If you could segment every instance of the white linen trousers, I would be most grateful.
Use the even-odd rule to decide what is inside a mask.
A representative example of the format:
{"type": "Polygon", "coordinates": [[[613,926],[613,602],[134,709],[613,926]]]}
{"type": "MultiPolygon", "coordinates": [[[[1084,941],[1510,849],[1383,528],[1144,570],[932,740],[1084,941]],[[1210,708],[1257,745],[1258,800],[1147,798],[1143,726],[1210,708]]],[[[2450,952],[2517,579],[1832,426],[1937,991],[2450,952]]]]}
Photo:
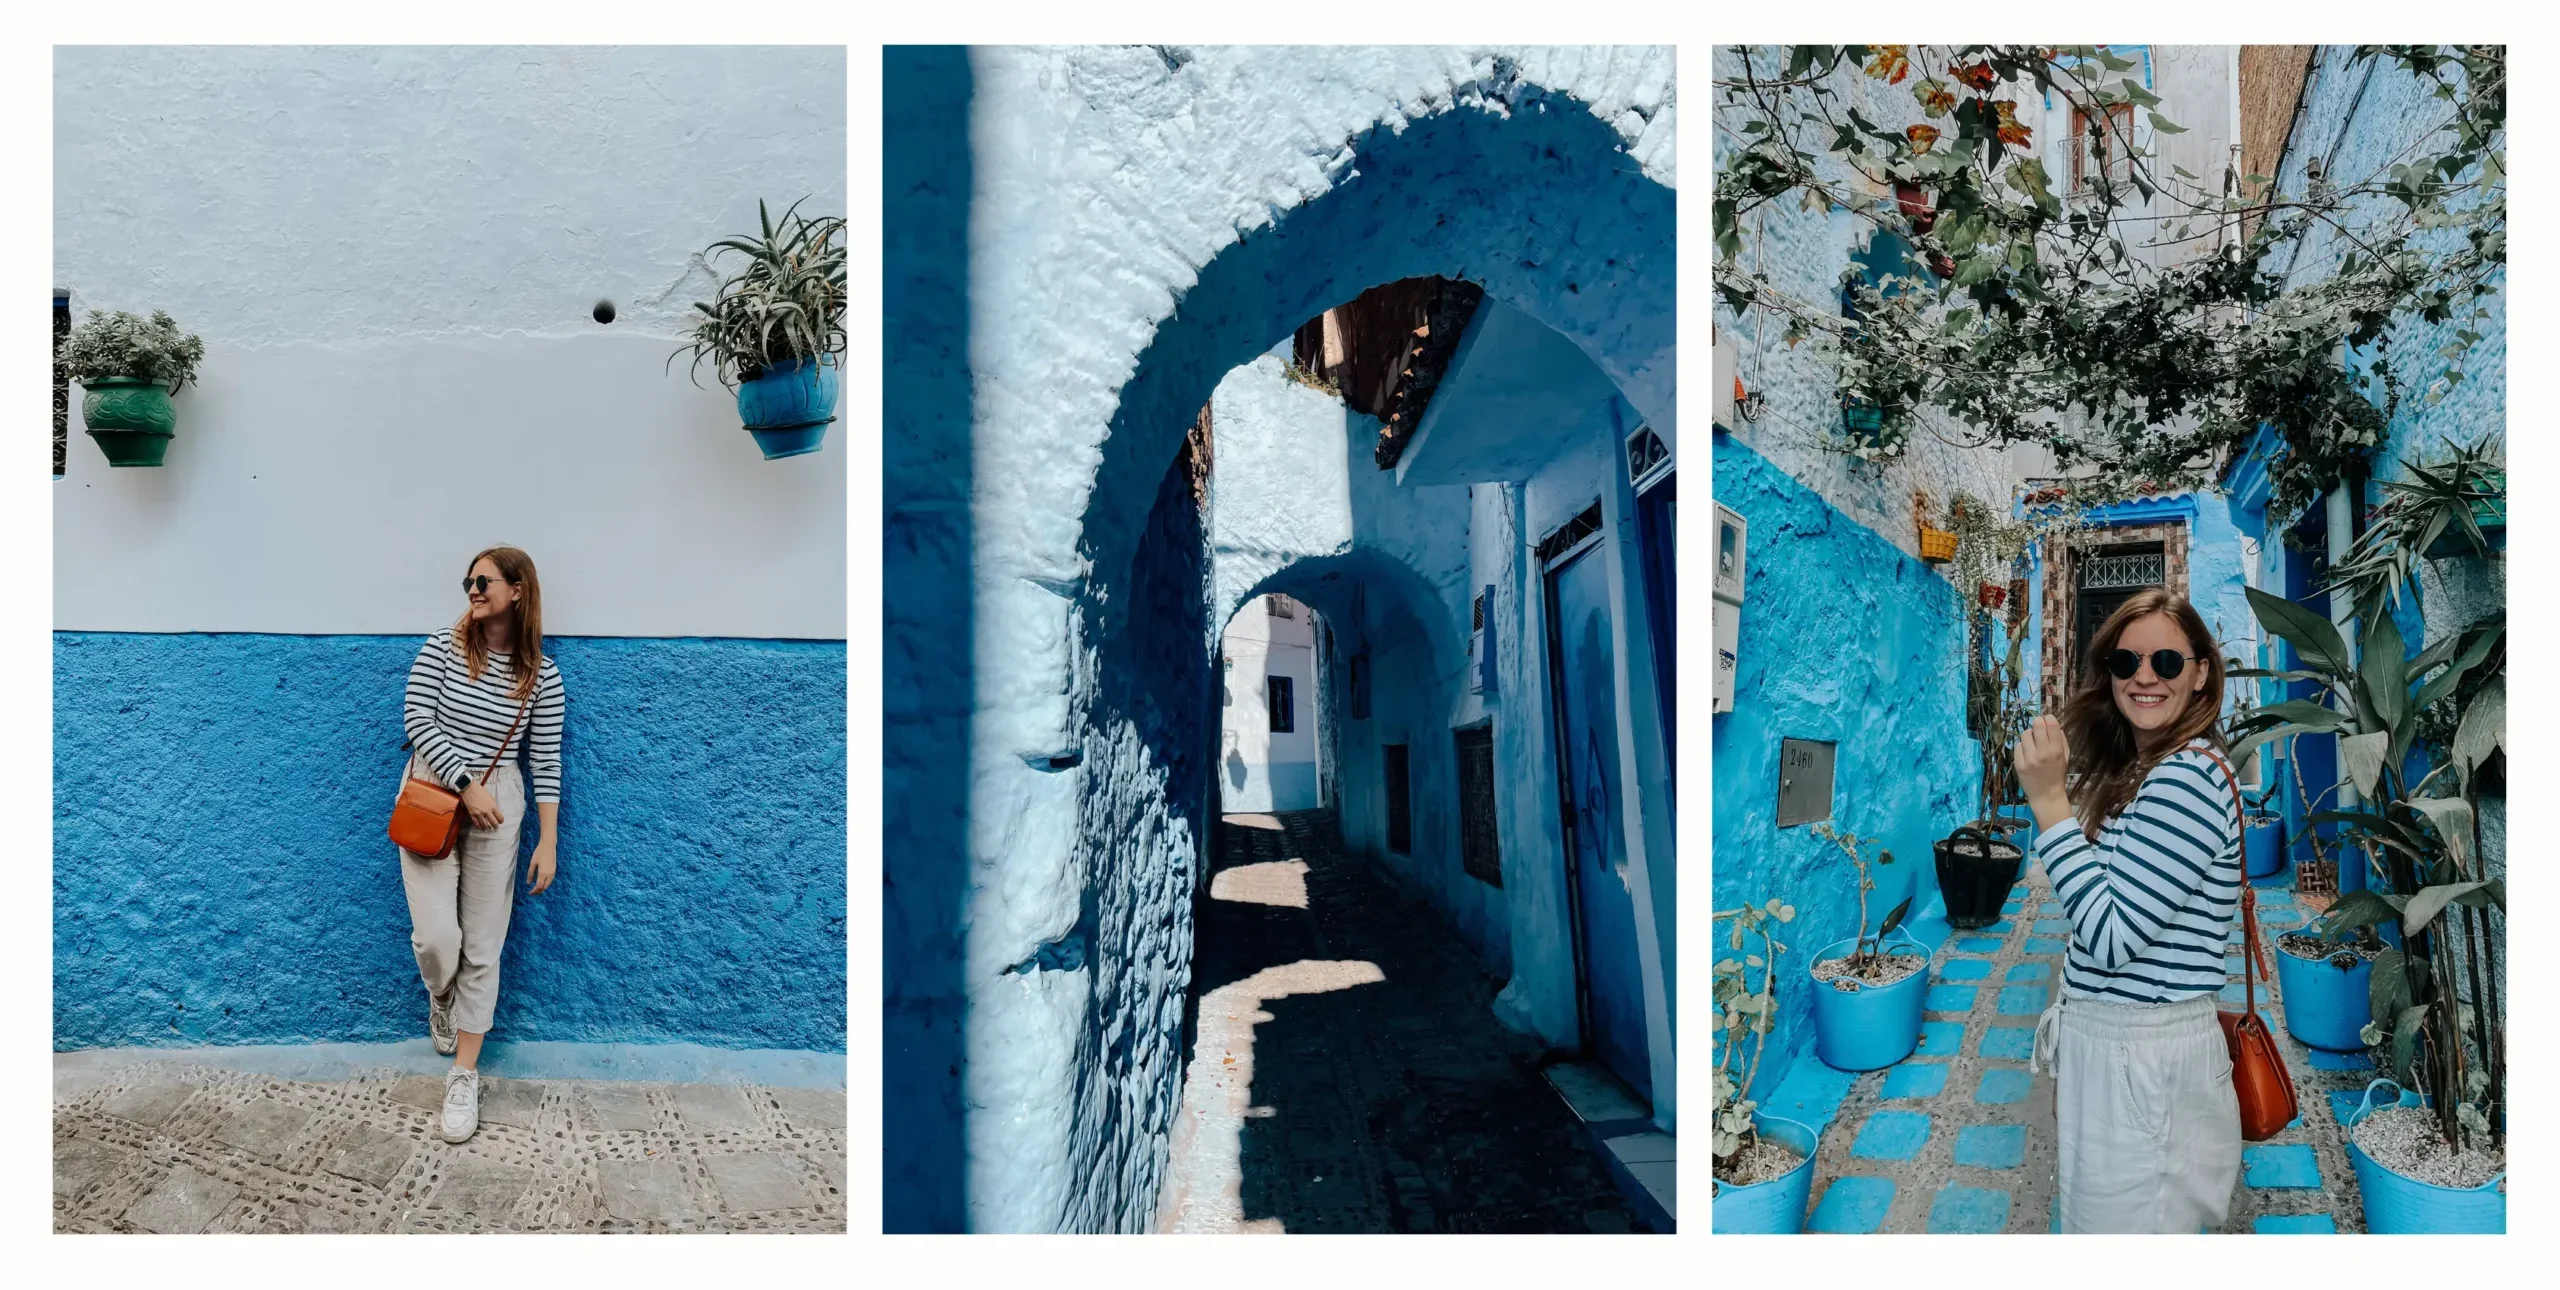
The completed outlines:
{"type": "Polygon", "coordinates": [[[2054,1063],[2061,1230],[2066,1233],[2193,1233],[2225,1222],[2242,1163],[2242,1138],[2228,1046],[2216,1016],[2217,999],[2209,994],[2161,1005],[2119,1004],[2083,996],[2062,997],[2039,1019],[2030,1070],[2054,1063]]]}
{"type": "MultiPolygon", "coordinates": [[[[401,870],[413,926],[412,945],[424,985],[437,999],[451,995],[452,1022],[458,1032],[481,1034],[491,1029],[499,986],[500,960],[511,917],[520,832],[527,805],[522,769],[511,760],[501,763],[488,785],[505,819],[496,829],[480,830],[466,816],[455,850],[442,860],[427,860],[400,848],[401,870]]],[[[432,780],[435,774],[413,759],[406,774],[432,780]]]]}

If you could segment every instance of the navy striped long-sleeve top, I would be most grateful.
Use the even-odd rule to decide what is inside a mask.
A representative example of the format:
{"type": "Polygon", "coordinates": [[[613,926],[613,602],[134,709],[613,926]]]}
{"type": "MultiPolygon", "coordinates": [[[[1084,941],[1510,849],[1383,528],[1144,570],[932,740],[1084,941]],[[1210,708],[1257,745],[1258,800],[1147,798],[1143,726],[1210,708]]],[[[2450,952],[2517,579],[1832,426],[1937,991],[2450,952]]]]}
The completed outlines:
{"type": "Polygon", "coordinates": [[[532,795],[536,802],[559,802],[561,790],[561,741],[565,715],[565,692],[557,664],[546,655],[522,727],[502,751],[499,746],[525,704],[512,693],[516,674],[511,654],[492,651],[479,678],[470,677],[468,663],[454,645],[450,628],[430,635],[409,670],[404,696],[403,725],[414,749],[444,783],[460,786],[466,777],[476,782],[493,764],[523,748],[530,766],[532,795]]]}
{"type": "Polygon", "coordinates": [[[2170,755],[2146,776],[2130,805],[2103,826],[2095,844],[2086,838],[2076,817],[2042,832],[2034,845],[2073,926],[2064,971],[2064,994],[2121,1003],[2160,1004],[2219,992],[2226,983],[2225,944],[2239,905],[2243,870],[2234,789],[2224,766],[2197,744],[2170,755]]]}

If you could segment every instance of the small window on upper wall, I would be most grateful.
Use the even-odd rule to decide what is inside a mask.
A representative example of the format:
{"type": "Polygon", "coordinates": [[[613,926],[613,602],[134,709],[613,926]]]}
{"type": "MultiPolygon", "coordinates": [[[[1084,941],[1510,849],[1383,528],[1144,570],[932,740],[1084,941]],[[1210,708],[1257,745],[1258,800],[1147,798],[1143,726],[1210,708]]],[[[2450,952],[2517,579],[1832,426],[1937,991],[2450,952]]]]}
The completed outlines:
{"type": "Polygon", "coordinates": [[[2103,168],[2106,178],[2115,183],[2125,183],[2131,176],[2131,158],[2124,152],[2133,132],[2132,103],[2118,103],[2105,105],[2105,131],[2094,141],[2091,136],[2092,120],[2084,109],[2075,107],[2072,113],[2071,189],[2075,192],[2085,191],[2091,178],[2103,168]]]}
{"type": "Polygon", "coordinates": [[[66,473],[67,457],[68,396],[69,384],[61,356],[62,348],[73,328],[69,294],[57,288],[53,295],[52,321],[53,339],[53,366],[52,475],[58,479],[66,473]]]}
{"type": "Polygon", "coordinates": [[[1283,676],[1271,676],[1266,678],[1270,717],[1270,730],[1275,733],[1294,732],[1294,678],[1283,676]]]}
{"type": "Polygon", "coordinates": [[[1295,614],[1290,599],[1283,594],[1273,593],[1266,596],[1267,616],[1276,619],[1295,619],[1295,614]]]}

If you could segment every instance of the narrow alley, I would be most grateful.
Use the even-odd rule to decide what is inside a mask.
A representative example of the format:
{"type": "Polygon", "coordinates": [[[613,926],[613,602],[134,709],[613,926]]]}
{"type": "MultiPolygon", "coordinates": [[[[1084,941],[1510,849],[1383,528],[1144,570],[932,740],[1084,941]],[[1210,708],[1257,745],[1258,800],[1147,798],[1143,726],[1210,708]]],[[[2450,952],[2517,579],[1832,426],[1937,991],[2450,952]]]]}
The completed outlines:
{"type": "Polygon", "coordinates": [[[1157,1227],[1162,1231],[1333,1232],[1621,1232],[1643,1230],[1573,1112],[1541,1073],[1541,1046],[1496,1024],[1490,1005],[1501,984],[1421,902],[1399,893],[1366,865],[1344,855],[1332,811],[1226,815],[1197,926],[1196,1026],[1157,1227]]]}

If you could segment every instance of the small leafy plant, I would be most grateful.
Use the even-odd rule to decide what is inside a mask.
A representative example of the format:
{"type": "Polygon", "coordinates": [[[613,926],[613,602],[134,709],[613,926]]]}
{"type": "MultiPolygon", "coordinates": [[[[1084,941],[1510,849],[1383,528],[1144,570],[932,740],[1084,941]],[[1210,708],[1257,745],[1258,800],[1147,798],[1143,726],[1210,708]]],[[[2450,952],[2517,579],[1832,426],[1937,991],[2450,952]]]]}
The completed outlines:
{"type": "Polygon", "coordinates": [[[798,201],[777,221],[759,201],[760,236],[716,240],[704,253],[706,263],[732,250],[747,257],[744,268],[721,283],[716,301],[694,305],[701,317],[694,322],[690,343],[676,354],[691,353],[696,384],[702,364],[708,360],[721,384],[732,389],[774,367],[827,354],[841,355],[846,349],[847,260],[843,218],[801,216],[798,201]]]}
{"type": "Polygon", "coordinates": [[[1773,897],[1762,905],[1714,912],[1713,919],[1732,922],[1729,947],[1738,954],[1746,951],[1748,935],[1760,937],[1760,952],[1716,960],[1712,976],[1713,1000],[1724,1036],[1713,1074],[1712,1156],[1719,1171],[1758,1139],[1753,1117],[1758,1104],[1747,1095],[1757,1076],[1776,1017],[1776,957],[1788,948],[1774,938],[1776,926],[1793,921],[1795,908],[1773,897]],[[1761,990],[1750,990],[1747,977],[1753,970],[1761,973],[1761,990]],[[1746,1039],[1752,1044],[1747,1062],[1739,1057],[1746,1039]]]}
{"type": "MultiPolygon", "coordinates": [[[[1867,934],[1867,894],[1875,888],[1870,864],[1860,848],[1879,844],[1880,839],[1864,838],[1835,828],[1827,822],[1813,824],[1811,832],[1839,847],[1855,866],[1858,874],[1859,932],[1853,951],[1843,962],[1843,976],[1861,976],[1880,965],[1883,958],[1883,941],[1900,926],[1911,905],[1911,897],[1907,897],[1888,914],[1872,937],[1867,934]]],[[[1874,864],[1889,865],[1895,860],[1890,851],[1878,847],[1874,864]]]]}
{"type": "Polygon", "coordinates": [[[182,333],[167,312],[154,310],[148,321],[125,311],[108,312],[92,310],[87,319],[73,328],[62,345],[61,358],[67,377],[84,384],[104,378],[131,378],[166,385],[172,395],[193,379],[206,351],[200,337],[182,333]]]}

